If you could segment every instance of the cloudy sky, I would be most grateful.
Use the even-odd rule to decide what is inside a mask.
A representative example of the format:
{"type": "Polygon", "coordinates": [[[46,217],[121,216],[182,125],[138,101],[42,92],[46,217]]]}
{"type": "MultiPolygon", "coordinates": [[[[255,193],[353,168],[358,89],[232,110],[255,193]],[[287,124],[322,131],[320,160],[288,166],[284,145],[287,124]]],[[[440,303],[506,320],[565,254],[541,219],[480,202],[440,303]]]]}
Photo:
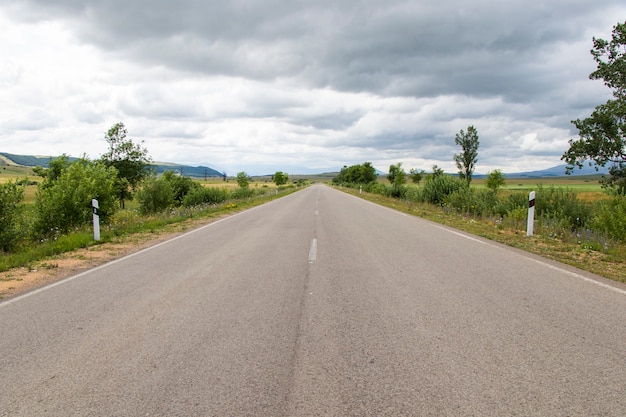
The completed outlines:
{"type": "Polygon", "coordinates": [[[369,161],[385,173],[391,163],[402,162],[405,167],[429,170],[435,163],[449,172],[456,172],[452,156],[459,150],[454,141],[455,134],[473,124],[478,130],[480,143],[476,172],[485,173],[496,168],[508,172],[541,169],[561,164],[560,157],[577,133],[570,120],[588,116],[595,106],[608,100],[611,92],[600,82],[587,79],[596,66],[589,52],[593,37],[609,38],[614,24],[626,20],[626,5],[623,0],[595,3],[588,0],[410,0],[215,0],[4,0],[0,6],[0,152],[24,154],[88,156],[95,159],[107,150],[104,134],[115,122],[124,122],[133,141],[143,141],[153,160],[207,166],[232,174],[243,170],[253,175],[283,171],[295,173],[333,169],[369,161]]]}

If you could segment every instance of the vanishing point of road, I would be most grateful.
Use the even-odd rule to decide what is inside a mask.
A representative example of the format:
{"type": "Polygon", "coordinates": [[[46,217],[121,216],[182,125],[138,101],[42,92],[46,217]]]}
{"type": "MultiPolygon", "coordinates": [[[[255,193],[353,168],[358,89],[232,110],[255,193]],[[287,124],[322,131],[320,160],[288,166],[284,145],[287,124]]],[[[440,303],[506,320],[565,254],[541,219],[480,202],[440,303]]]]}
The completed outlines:
{"type": "Polygon", "coordinates": [[[326,186],[318,185],[216,222],[166,242],[44,288],[0,303],[0,416],[626,416],[626,287],[560,264],[363,201],[326,186]]]}

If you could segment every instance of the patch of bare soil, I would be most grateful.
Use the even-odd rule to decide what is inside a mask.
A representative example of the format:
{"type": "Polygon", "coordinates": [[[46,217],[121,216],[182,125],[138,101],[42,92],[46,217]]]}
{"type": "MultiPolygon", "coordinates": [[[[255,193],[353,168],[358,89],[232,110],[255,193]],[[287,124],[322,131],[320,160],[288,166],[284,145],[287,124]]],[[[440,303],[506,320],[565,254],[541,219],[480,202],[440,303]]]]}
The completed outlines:
{"type": "Polygon", "coordinates": [[[216,218],[203,219],[186,221],[175,225],[171,225],[164,230],[156,233],[144,233],[128,236],[115,242],[108,242],[66,253],[39,262],[32,268],[19,268],[0,273],[0,300],[5,300],[52,283],[138,251],[174,237],[185,232],[217,220],[216,218]]]}

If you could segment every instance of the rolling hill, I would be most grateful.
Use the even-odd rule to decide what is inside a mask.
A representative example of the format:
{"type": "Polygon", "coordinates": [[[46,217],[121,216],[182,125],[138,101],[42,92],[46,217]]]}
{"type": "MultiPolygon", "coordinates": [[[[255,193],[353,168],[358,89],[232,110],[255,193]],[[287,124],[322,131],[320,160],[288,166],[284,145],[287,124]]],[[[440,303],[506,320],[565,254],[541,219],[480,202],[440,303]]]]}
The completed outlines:
{"type": "MultiPolygon", "coordinates": [[[[214,177],[222,177],[224,174],[210,167],[202,166],[190,166],[171,163],[156,162],[151,165],[159,174],[169,170],[177,171],[185,176],[201,178],[214,177]]],[[[39,166],[46,168],[51,160],[56,158],[48,156],[18,155],[8,153],[0,152],[0,165],[11,165],[32,167],[39,166]]],[[[76,158],[70,157],[70,160],[75,160],[76,158]]]]}

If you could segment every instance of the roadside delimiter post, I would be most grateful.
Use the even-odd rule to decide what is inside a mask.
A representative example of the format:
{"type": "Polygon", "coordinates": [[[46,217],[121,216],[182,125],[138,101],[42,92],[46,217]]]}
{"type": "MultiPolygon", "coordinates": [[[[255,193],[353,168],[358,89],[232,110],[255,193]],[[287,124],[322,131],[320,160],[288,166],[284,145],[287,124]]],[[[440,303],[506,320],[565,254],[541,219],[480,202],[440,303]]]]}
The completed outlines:
{"type": "Polygon", "coordinates": [[[99,213],[99,205],[97,200],[92,198],[93,216],[94,240],[99,241],[100,239],[99,213]]]}
{"type": "Polygon", "coordinates": [[[528,210],[527,229],[527,236],[531,236],[533,235],[534,223],[535,201],[535,191],[531,191],[529,195],[529,206],[528,210]]]}

